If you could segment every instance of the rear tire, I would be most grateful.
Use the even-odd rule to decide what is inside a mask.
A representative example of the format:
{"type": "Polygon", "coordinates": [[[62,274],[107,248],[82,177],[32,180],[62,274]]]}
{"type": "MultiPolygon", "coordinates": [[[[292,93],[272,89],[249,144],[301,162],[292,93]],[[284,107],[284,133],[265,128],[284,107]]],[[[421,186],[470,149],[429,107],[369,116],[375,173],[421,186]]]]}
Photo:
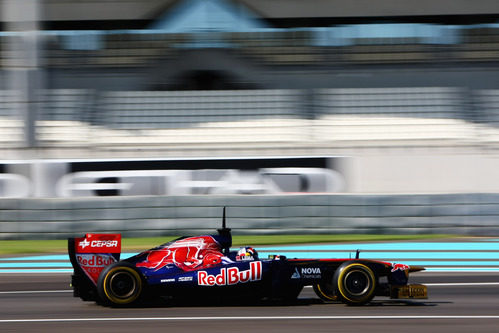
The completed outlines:
{"type": "Polygon", "coordinates": [[[362,305],[371,301],[375,295],[376,287],[377,289],[378,280],[374,271],[366,264],[358,262],[346,262],[339,267],[336,271],[333,279],[336,289],[336,294],[341,301],[349,305],[362,305]]]}
{"type": "Polygon", "coordinates": [[[142,275],[133,265],[126,262],[117,262],[105,268],[98,277],[97,288],[99,296],[104,303],[113,306],[126,306],[136,304],[140,299],[143,293],[144,281],[142,275]]]}

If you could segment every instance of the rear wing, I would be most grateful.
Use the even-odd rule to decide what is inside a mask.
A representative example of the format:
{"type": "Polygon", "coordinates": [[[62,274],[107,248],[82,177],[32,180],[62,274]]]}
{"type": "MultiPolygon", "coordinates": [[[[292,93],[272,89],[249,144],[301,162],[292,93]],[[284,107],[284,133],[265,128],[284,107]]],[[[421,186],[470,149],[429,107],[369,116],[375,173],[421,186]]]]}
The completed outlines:
{"type": "Polygon", "coordinates": [[[72,266],[73,266],[75,275],[86,276],[96,285],[99,275],[104,268],[119,260],[121,251],[121,234],[86,234],[85,237],[69,238],[68,241],[68,252],[72,266]]]}

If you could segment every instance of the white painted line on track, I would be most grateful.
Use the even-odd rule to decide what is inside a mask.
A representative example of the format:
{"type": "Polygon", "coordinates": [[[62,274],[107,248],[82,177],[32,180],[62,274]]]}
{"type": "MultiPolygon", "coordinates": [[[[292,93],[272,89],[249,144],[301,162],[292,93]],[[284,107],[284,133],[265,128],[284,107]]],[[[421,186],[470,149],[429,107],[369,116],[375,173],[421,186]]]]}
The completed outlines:
{"type": "MultiPolygon", "coordinates": [[[[498,285],[499,287],[499,282],[482,282],[462,283],[423,283],[425,282],[421,283],[427,286],[450,286],[448,287],[457,286],[491,286],[498,285]]],[[[312,286],[306,286],[303,288],[312,288],[312,286]]]]}
{"type": "Polygon", "coordinates": [[[40,323],[47,322],[79,322],[102,321],[213,321],[256,320],[375,320],[379,319],[404,320],[436,320],[463,319],[470,320],[477,319],[481,320],[486,319],[499,319],[499,315],[434,315],[436,316],[429,315],[413,316],[245,316],[223,317],[134,317],[124,317],[120,318],[112,317],[82,318],[44,318],[32,319],[28,318],[24,319],[0,319],[0,323],[31,323],[36,322],[40,323]]]}
{"type": "Polygon", "coordinates": [[[423,283],[424,285],[429,286],[491,286],[498,285],[499,287],[499,282],[479,282],[475,283],[423,283]]]}
{"type": "Polygon", "coordinates": [[[0,294],[26,294],[45,293],[62,293],[73,292],[73,290],[68,290],[70,289],[66,290],[40,290],[22,291],[0,291],[0,294]]]}
{"type": "Polygon", "coordinates": [[[59,274],[63,273],[64,274],[73,273],[73,269],[19,269],[0,269],[0,274],[59,274]]]}
{"type": "MultiPolygon", "coordinates": [[[[499,286],[499,282],[478,282],[476,283],[423,283],[424,285],[429,286],[450,286],[448,287],[457,286],[495,286],[495,285],[499,286]]],[[[48,293],[69,293],[74,291],[71,289],[67,289],[65,290],[41,290],[19,291],[0,291],[0,295],[3,294],[25,294],[48,293]]],[[[305,286],[305,288],[312,288],[312,286],[305,286]]]]}

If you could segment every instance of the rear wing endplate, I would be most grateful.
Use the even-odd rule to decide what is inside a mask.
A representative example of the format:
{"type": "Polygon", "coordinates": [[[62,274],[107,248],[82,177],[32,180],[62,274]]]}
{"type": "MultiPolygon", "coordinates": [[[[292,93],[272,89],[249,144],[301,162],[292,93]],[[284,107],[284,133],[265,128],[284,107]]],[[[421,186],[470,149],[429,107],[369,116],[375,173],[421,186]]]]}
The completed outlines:
{"type": "Polygon", "coordinates": [[[69,238],[68,241],[68,251],[71,263],[74,269],[75,274],[80,275],[85,275],[96,285],[100,273],[105,267],[110,265],[115,262],[119,261],[121,250],[121,234],[86,234],[85,237],[69,238]]]}

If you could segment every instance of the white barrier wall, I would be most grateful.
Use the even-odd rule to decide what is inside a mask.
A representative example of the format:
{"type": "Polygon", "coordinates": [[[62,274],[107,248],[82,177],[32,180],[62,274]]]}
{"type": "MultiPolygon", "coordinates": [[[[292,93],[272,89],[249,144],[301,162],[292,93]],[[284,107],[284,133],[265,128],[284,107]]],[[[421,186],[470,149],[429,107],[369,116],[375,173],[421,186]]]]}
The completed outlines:
{"type": "Polygon", "coordinates": [[[396,234],[437,233],[468,235],[499,235],[499,194],[442,194],[438,195],[249,195],[227,196],[165,196],[51,199],[5,199],[0,201],[0,239],[61,238],[91,232],[119,232],[126,236],[148,236],[194,234],[210,232],[221,226],[222,207],[227,206],[227,224],[237,234],[304,234],[373,233],[396,234]]]}
{"type": "Polygon", "coordinates": [[[344,157],[269,157],[255,158],[140,159],[33,160],[9,161],[0,162],[0,198],[55,197],[131,196],[152,195],[182,195],[259,194],[300,193],[332,193],[347,191],[347,180],[345,163],[348,159],[344,157]]]}

